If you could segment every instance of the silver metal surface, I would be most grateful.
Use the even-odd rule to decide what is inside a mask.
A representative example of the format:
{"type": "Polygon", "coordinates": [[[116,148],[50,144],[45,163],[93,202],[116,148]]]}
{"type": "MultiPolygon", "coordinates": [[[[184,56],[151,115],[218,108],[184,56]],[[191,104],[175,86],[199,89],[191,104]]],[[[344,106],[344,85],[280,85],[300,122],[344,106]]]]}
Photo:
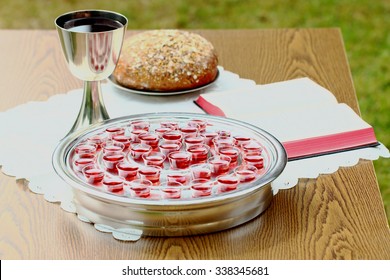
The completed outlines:
{"type": "Polygon", "coordinates": [[[83,10],[70,12],[59,16],[55,21],[56,28],[58,33],[64,55],[71,73],[76,77],[84,81],[84,92],[83,99],[79,113],[74,124],[69,133],[69,134],[95,123],[98,123],[109,118],[101,93],[100,85],[100,81],[105,79],[111,75],[115,68],[119,57],[128,21],[124,16],[114,12],[99,10],[83,10]],[[121,23],[117,28],[108,31],[92,32],[74,29],[65,28],[67,23],[77,19],[89,19],[96,18],[112,20],[121,23]]]}
{"type": "Polygon", "coordinates": [[[271,203],[273,196],[271,186],[271,182],[281,174],[287,162],[286,152],[280,142],[271,135],[261,129],[246,123],[231,119],[200,114],[180,113],[152,113],[119,118],[106,121],[101,124],[94,125],[84,131],[80,131],[63,139],[56,149],[53,155],[53,165],[56,171],[73,189],[75,202],[78,214],[85,217],[93,223],[106,225],[116,229],[127,228],[142,231],[142,235],[155,236],[181,236],[208,233],[227,229],[244,223],[254,218],[263,212],[271,203]],[[75,173],[71,165],[74,147],[81,143],[90,136],[100,133],[110,126],[126,126],[131,120],[145,120],[152,123],[164,120],[170,120],[184,122],[192,119],[205,119],[217,129],[228,129],[260,141],[264,148],[264,173],[257,179],[249,183],[243,188],[215,196],[189,199],[165,200],[137,199],[103,192],[98,188],[90,186],[75,173]]]}

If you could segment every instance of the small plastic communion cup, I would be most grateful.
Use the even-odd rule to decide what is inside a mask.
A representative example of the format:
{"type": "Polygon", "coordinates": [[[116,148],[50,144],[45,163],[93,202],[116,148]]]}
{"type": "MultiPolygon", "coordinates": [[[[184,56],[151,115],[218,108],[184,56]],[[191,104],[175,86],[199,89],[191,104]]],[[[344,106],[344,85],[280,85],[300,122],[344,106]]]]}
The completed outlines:
{"type": "Polygon", "coordinates": [[[178,141],[181,142],[183,138],[183,136],[181,132],[177,130],[171,130],[162,134],[162,139],[164,139],[166,143],[177,143],[178,141]]]}
{"type": "Polygon", "coordinates": [[[105,130],[108,135],[108,138],[111,139],[115,135],[124,135],[125,133],[125,129],[122,127],[118,127],[114,126],[116,127],[110,127],[105,130]]]}
{"type": "Polygon", "coordinates": [[[227,175],[222,175],[217,177],[218,190],[221,192],[225,192],[232,191],[236,189],[239,182],[239,178],[233,175],[229,174],[227,175]]]}
{"type": "Polygon", "coordinates": [[[123,161],[124,159],[124,155],[123,153],[111,152],[107,152],[109,153],[105,153],[102,158],[104,166],[109,170],[112,171],[116,171],[117,169],[117,165],[118,163],[123,161]]]}
{"type": "Polygon", "coordinates": [[[184,140],[184,141],[186,148],[187,149],[191,147],[196,145],[200,145],[205,144],[205,138],[202,136],[196,136],[192,137],[186,137],[184,140]]]}
{"type": "Polygon", "coordinates": [[[183,185],[183,186],[188,185],[191,180],[191,174],[189,170],[187,169],[183,169],[185,170],[173,170],[166,174],[166,181],[169,183],[173,182],[177,182],[183,185]]]}
{"type": "Polygon", "coordinates": [[[212,193],[212,191],[214,183],[210,180],[206,179],[196,179],[192,180],[190,184],[191,184],[192,196],[196,198],[197,197],[201,197],[210,196],[212,193]]]}
{"type": "Polygon", "coordinates": [[[101,183],[104,177],[105,173],[105,171],[94,164],[93,164],[85,166],[82,170],[82,172],[84,176],[87,183],[92,184],[97,184],[101,183]]]}
{"type": "Polygon", "coordinates": [[[94,144],[90,143],[83,143],[85,144],[81,144],[75,147],[75,153],[79,155],[84,154],[95,154],[97,150],[97,146],[94,144]]]}
{"type": "Polygon", "coordinates": [[[96,155],[94,154],[81,154],[73,161],[73,165],[76,171],[82,172],[82,170],[85,166],[93,164],[95,164],[96,160],[96,155]]]}
{"type": "Polygon", "coordinates": [[[158,147],[159,140],[159,136],[157,134],[153,133],[146,133],[144,134],[140,134],[138,137],[138,138],[141,143],[141,144],[148,145],[152,147],[152,149],[157,149],[158,147]]]}
{"type": "Polygon", "coordinates": [[[166,157],[163,153],[157,152],[151,152],[147,153],[144,153],[142,156],[144,163],[147,166],[158,166],[162,168],[166,157]]]}
{"type": "Polygon", "coordinates": [[[125,161],[121,161],[123,162],[120,162],[116,165],[118,173],[118,177],[119,176],[123,178],[127,181],[131,181],[136,179],[138,178],[138,174],[139,166],[136,165],[125,161]]]}
{"type": "Polygon", "coordinates": [[[180,199],[183,186],[181,183],[177,182],[166,182],[161,184],[160,188],[162,195],[163,198],[166,199],[180,199]]]}
{"type": "Polygon", "coordinates": [[[168,157],[171,169],[185,169],[189,167],[191,163],[191,153],[182,151],[176,151],[178,152],[173,152],[169,154],[168,153],[168,157]]]}
{"type": "Polygon", "coordinates": [[[181,142],[173,143],[175,142],[169,142],[161,141],[159,144],[159,148],[160,152],[166,156],[170,153],[172,152],[179,151],[181,148],[181,142]]]}
{"type": "Polygon", "coordinates": [[[148,132],[150,127],[150,123],[148,121],[140,120],[134,120],[130,122],[129,122],[128,126],[130,127],[130,131],[137,130],[143,130],[148,132]]]}
{"type": "Polygon", "coordinates": [[[152,184],[152,182],[148,180],[144,179],[137,179],[128,183],[128,187],[126,187],[126,193],[130,195],[131,197],[140,198],[146,198],[150,196],[150,192],[152,184]]]}
{"type": "Polygon", "coordinates": [[[124,182],[122,178],[115,176],[107,176],[103,179],[102,183],[108,192],[112,192],[116,193],[121,191],[123,190],[124,182]]]}
{"type": "Polygon", "coordinates": [[[218,149],[218,153],[221,155],[223,155],[227,156],[231,158],[231,163],[236,163],[241,152],[240,149],[239,149],[235,147],[220,147],[222,148],[218,149]]]}
{"type": "Polygon", "coordinates": [[[258,170],[255,166],[251,165],[245,165],[247,164],[243,165],[242,165],[236,168],[234,172],[238,179],[239,179],[240,183],[247,183],[252,181],[256,179],[258,171],[258,170]]]}
{"type": "Polygon", "coordinates": [[[114,135],[112,138],[112,139],[114,142],[118,142],[124,144],[124,150],[128,149],[131,143],[131,138],[132,137],[128,136],[122,134],[118,134],[120,135],[114,135]]]}
{"type": "Polygon", "coordinates": [[[244,154],[256,154],[261,155],[262,153],[262,146],[256,141],[252,140],[246,143],[243,143],[241,146],[241,148],[244,154]]]}
{"type": "Polygon", "coordinates": [[[211,179],[211,174],[212,172],[211,165],[207,163],[202,163],[204,164],[197,164],[191,165],[190,169],[192,178],[195,179],[211,179]]]}
{"type": "Polygon", "coordinates": [[[115,141],[110,140],[108,141],[103,143],[102,146],[103,154],[110,153],[115,153],[119,154],[123,153],[124,149],[125,149],[125,145],[123,143],[115,141]]]}
{"type": "Polygon", "coordinates": [[[189,121],[187,125],[190,127],[196,127],[200,133],[204,132],[206,130],[207,126],[207,122],[206,120],[198,119],[193,119],[189,121]]]}
{"type": "Polygon", "coordinates": [[[187,126],[189,127],[182,127],[178,130],[182,133],[183,137],[183,138],[192,137],[196,137],[198,134],[198,129],[197,127],[193,127],[187,126]]]}
{"type": "Polygon", "coordinates": [[[210,164],[213,176],[217,176],[222,175],[228,173],[230,166],[231,158],[227,156],[221,155],[217,155],[208,159],[208,163],[210,164]]]}
{"type": "Polygon", "coordinates": [[[246,164],[255,166],[258,170],[263,168],[264,166],[264,159],[261,155],[257,154],[247,154],[243,156],[243,160],[246,164]]]}
{"type": "Polygon", "coordinates": [[[141,168],[140,168],[138,172],[140,179],[143,179],[151,181],[153,185],[158,185],[160,182],[160,177],[162,169],[163,168],[161,168],[157,166],[145,166],[141,168]]]}
{"type": "Polygon", "coordinates": [[[210,150],[209,146],[202,144],[200,145],[194,145],[187,148],[187,153],[188,151],[191,155],[191,163],[194,164],[204,163],[207,161],[209,152],[210,150]]]}
{"type": "Polygon", "coordinates": [[[130,145],[130,155],[134,160],[139,161],[137,160],[142,160],[142,155],[151,152],[152,149],[151,146],[143,144],[137,143],[139,144],[134,144],[130,145]]]}

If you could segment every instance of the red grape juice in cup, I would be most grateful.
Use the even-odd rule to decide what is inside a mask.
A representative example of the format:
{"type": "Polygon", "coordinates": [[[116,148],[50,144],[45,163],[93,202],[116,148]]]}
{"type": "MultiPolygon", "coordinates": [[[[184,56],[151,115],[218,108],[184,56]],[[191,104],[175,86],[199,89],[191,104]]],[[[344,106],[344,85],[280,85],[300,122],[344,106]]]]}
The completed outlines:
{"type": "Polygon", "coordinates": [[[130,145],[130,156],[136,161],[144,160],[142,158],[142,156],[145,154],[150,153],[152,149],[151,146],[143,144],[137,143],[130,145]]]}
{"type": "Polygon", "coordinates": [[[82,169],[86,166],[88,165],[95,164],[96,160],[96,155],[94,154],[80,154],[73,162],[73,166],[76,171],[82,172],[82,169]]]}
{"type": "Polygon", "coordinates": [[[138,136],[138,138],[141,143],[142,144],[151,146],[152,150],[154,150],[158,148],[159,138],[160,137],[156,134],[152,133],[145,133],[147,134],[142,134],[138,136]]]}
{"type": "Polygon", "coordinates": [[[222,155],[218,155],[216,156],[210,157],[208,160],[209,165],[210,163],[212,174],[212,176],[217,176],[225,174],[229,172],[231,159],[230,157],[222,155]]]}
{"type": "Polygon", "coordinates": [[[139,166],[135,164],[124,161],[122,161],[117,164],[118,175],[123,178],[127,181],[131,181],[136,179],[138,178],[138,174],[139,166]]]}
{"type": "Polygon", "coordinates": [[[144,166],[139,169],[138,173],[140,177],[140,179],[149,180],[155,186],[160,184],[160,177],[162,169],[163,168],[161,168],[157,166],[144,166]]]}
{"type": "Polygon", "coordinates": [[[102,158],[104,166],[105,166],[108,171],[116,172],[117,170],[117,164],[120,162],[124,161],[124,157],[125,157],[123,153],[111,152],[107,152],[109,153],[105,153],[102,158]]]}
{"type": "Polygon", "coordinates": [[[110,140],[105,142],[102,145],[103,154],[110,153],[115,153],[119,154],[123,153],[124,149],[125,149],[125,145],[123,143],[115,141],[110,140]]]}
{"type": "Polygon", "coordinates": [[[183,151],[176,151],[178,152],[173,152],[169,154],[168,153],[168,157],[171,169],[184,169],[189,168],[189,167],[191,163],[191,153],[183,151]]]}
{"type": "Polygon", "coordinates": [[[178,130],[182,133],[184,139],[188,137],[196,137],[198,135],[198,131],[197,127],[182,127],[178,130]]]}
{"type": "Polygon", "coordinates": [[[205,144],[211,147],[213,144],[212,140],[218,136],[219,135],[215,132],[204,132],[201,134],[205,139],[205,144]]]}
{"type": "Polygon", "coordinates": [[[97,147],[97,151],[100,151],[104,142],[105,142],[107,138],[106,134],[102,133],[96,135],[94,135],[90,137],[87,139],[87,143],[94,145],[97,147]]]}
{"type": "Polygon", "coordinates": [[[183,138],[183,136],[181,132],[177,130],[171,130],[162,134],[162,139],[164,139],[166,143],[174,143],[181,142],[183,138]]]}
{"type": "Polygon", "coordinates": [[[183,185],[178,182],[167,182],[161,184],[160,189],[162,193],[162,197],[165,199],[180,199],[183,186],[183,185]]]}
{"type": "Polygon", "coordinates": [[[255,180],[258,175],[258,170],[255,166],[251,165],[244,164],[236,168],[234,172],[238,179],[239,179],[240,183],[248,183],[255,180]]]}
{"type": "Polygon", "coordinates": [[[77,155],[86,154],[96,154],[97,150],[97,146],[96,145],[91,143],[89,144],[87,143],[83,143],[85,144],[81,144],[75,147],[75,152],[77,155]]]}
{"type": "Polygon", "coordinates": [[[137,130],[143,130],[147,132],[148,132],[150,127],[150,123],[148,121],[140,120],[133,120],[132,122],[131,120],[128,126],[130,127],[130,131],[137,130]]]}
{"type": "Polygon", "coordinates": [[[193,119],[189,121],[187,125],[190,127],[196,127],[200,133],[202,133],[206,131],[207,126],[207,122],[206,120],[198,119],[193,119]]]}
{"type": "Polygon", "coordinates": [[[251,141],[244,143],[241,146],[241,148],[244,154],[254,154],[261,155],[262,153],[262,148],[261,144],[256,141],[252,140],[251,141]]]}
{"type": "Polygon", "coordinates": [[[104,187],[105,187],[108,192],[118,193],[122,191],[123,190],[123,186],[124,184],[123,179],[120,178],[115,176],[105,176],[102,182],[104,187]]]}
{"type": "Polygon", "coordinates": [[[190,184],[191,184],[192,196],[195,198],[209,196],[212,194],[213,184],[214,184],[211,180],[205,179],[196,179],[192,180],[190,184]]]}
{"type": "Polygon", "coordinates": [[[184,142],[187,149],[193,146],[197,145],[201,145],[205,143],[205,138],[202,136],[193,136],[195,137],[189,136],[184,138],[184,142]]]}
{"type": "Polygon", "coordinates": [[[222,175],[217,177],[218,189],[221,192],[227,192],[232,191],[236,189],[239,182],[239,178],[233,175],[229,174],[227,175],[222,175]]]}
{"type": "Polygon", "coordinates": [[[172,152],[179,151],[181,148],[181,142],[173,143],[175,142],[168,142],[162,141],[161,143],[160,141],[159,148],[160,152],[166,156],[170,153],[172,152]]]}
{"type": "Polygon", "coordinates": [[[105,173],[106,172],[94,164],[90,165],[88,165],[83,168],[82,171],[82,172],[87,183],[94,185],[97,185],[101,183],[104,177],[105,173]]]}
{"type": "Polygon", "coordinates": [[[128,183],[128,191],[126,191],[126,194],[136,198],[146,198],[150,197],[150,191],[152,184],[152,182],[148,180],[144,179],[137,179],[128,183]]]}
{"type": "Polygon", "coordinates": [[[234,138],[236,142],[236,146],[239,147],[240,147],[244,144],[249,143],[252,139],[249,137],[240,135],[236,135],[232,137],[234,138]]]}
{"type": "Polygon", "coordinates": [[[190,146],[187,150],[191,155],[191,163],[194,164],[204,163],[207,161],[209,152],[210,150],[209,146],[205,145],[192,145],[194,146],[190,146]]]}
{"type": "Polygon", "coordinates": [[[212,142],[213,142],[215,150],[218,152],[218,150],[224,147],[235,147],[236,142],[234,138],[230,137],[222,137],[218,136],[215,138],[213,138],[212,142]]]}
{"type": "Polygon", "coordinates": [[[230,138],[231,136],[231,131],[227,130],[220,130],[216,131],[218,135],[219,138],[230,138]]]}
{"type": "Polygon", "coordinates": [[[183,169],[185,170],[176,170],[172,171],[167,174],[166,175],[166,181],[169,183],[177,182],[183,185],[184,186],[188,185],[191,179],[191,174],[189,170],[183,169]]]}
{"type": "Polygon", "coordinates": [[[256,153],[254,154],[248,154],[244,155],[243,160],[246,164],[255,166],[258,170],[262,169],[264,166],[264,158],[260,155],[256,153]]]}
{"type": "Polygon", "coordinates": [[[142,129],[134,129],[136,130],[131,130],[130,133],[130,138],[132,143],[140,143],[139,135],[140,137],[140,135],[148,133],[149,132],[142,129]]]}
{"type": "Polygon", "coordinates": [[[210,180],[211,178],[211,165],[207,163],[203,163],[205,164],[197,164],[191,165],[190,169],[191,171],[191,175],[193,179],[206,179],[210,180]]]}
{"type": "Polygon", "coordinates": [[[113,126],[115,127],[110,127],[105,130],[108,135],[108,138],[111,139],[115,135],[124,135],[125,133],[125,129],[123,127],[119,127],[113,126]]]}
{"type": "Polygon", "coordinates": [[[118,142],[124,144],[124,150],[127,150],[129,147],[131,143],[131,137],[129,136],[124,135],[120,134],[118,135],[114,135],[112,138],[112,139],[114,142],[118,142]]]}
{"type": "Polygon", "coordinates": [[[165,127],[159,127],[157,128],[156,128],[154,132],[158,135],[161,140],[163,134],[167,132],[172,130],[172,129],[165,127]]]}
{"type": "Polygon", "coordinates": [[[218,149],[218,153],[221,155],[223,155],[227,156],[231,158],[231,163],[236,163],[238,159],[241,152],[238,148],[234,147],[220,147],[222,148],[218,149]]]}
{"type": "Polygon", "coordinates": [[[166,157],[163,153],[157,152],[150,152],[142,155],[143,160],[145,165],[148,166],[157,166],[163,168],[166,157]]]}
{"type": "Polygon", "coordinates": [[[173,121],[163,121],[161,122],[160,123],[160,127],[165,128],[170,128],[172,130],[178,130],[179,128],[179,124],[177,122],[173,121]]]}

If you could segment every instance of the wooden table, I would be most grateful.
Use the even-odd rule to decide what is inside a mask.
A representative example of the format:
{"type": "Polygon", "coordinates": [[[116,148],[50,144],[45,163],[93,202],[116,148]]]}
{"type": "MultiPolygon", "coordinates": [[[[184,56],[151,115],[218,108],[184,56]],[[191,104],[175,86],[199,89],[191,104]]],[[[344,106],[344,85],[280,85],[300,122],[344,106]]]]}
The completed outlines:
{"type": "MultiPolygon", "coordinates": [[[[79,221],[75,215],[61,210],[58,204],[46,202],[42,196],[31,193],[23,181],[0,174],[0,259],[390,259],[390,233],[372,161],[361,161],[358,165],[348,168],[342,168],[334,174],[321,176],[317,179],[302,179],[296,187],[278,193],[269,208],[262,215],[239,227],[214,234],[179,238],[158,238],[146,237],[134,243],[116,241],[111,235],[96,231],[92,225],[79,221]]],[[[198,31],[214,44],[219,53],[220,63],[224,68],[261,84],[307,76],[334,93],[339,102],[345,102],[358,112],[358,104],[340,30],[336,29],[268,29],[262,30],[246,30],[198,31]]],[[[0,86],[0,112],[29,101],[44,101],[52,95],[62,93],[82,86],[81,82],[71,75],[65,63],[55,31],[24,31],[2,30],[0,34],[1,81],[0,86]]],[[[127,35],[131,35],[134,31],[128,31],[127,35]]]]}

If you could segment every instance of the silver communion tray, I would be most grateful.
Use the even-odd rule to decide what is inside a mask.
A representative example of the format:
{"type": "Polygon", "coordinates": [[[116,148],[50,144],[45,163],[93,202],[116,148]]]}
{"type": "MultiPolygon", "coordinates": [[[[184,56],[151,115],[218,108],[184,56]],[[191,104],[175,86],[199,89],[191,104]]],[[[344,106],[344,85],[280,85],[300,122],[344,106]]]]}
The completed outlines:
{"type": "Polygon", "coordinates": [[[286,153],[281,143],[270,134],[259,128],[237,120],[200,114],[182,113],[150,113],[148,114],[134,115],[108,120],[67,136],[59,144],[53,154],[53,165],[58,175],[72,187],[77,213],[93,223],[105,225],[115,229],[128,228],[146,236],[180,236],[210,233],[234,227],[253,219],[267,209],[273,198],[271,182],[281,174],[287,162],[286,153]],[[177,153],[187,154],[191,145],[191,136],[195,142],[203,138],[202,142],[193,144],[208,148],[206,157],[197,157],[191,153],[190,162],[174,162],[184,160],[180,156],[176,159],[172,156],[175,152],[164,152],[159,148],[163,141],[173,140],[166,135],[178,130],[183,135],[177,140],[179,147],[177,153]],[[225,151],[231,152],[238,151],[236,158],[228,153],[230,158],[228,170],[223,170],[212,160],[226,157],[225,151]],[[202,181],[208,188],[196,184],[199,173],[193,173],[198,166],[204,167],[211,172],[202,181]],[[128,179],[121,171],[115,159],[133,171],[132,175],[128,179]],[[152,180],[144,170],[155,167],[159,170],[159,175],[152,180]],[[121,142],[119,160],[116,153],[111,153],[108,146],[121,142]],[[135,152],[139,146],[151,147],[143,156],[135,152]],[[89,168],[103,173],[98,176],[92,178],[86,173],[89,168]],[[164,161],[155,165],[153,156],[162,156],[164,161]],[[187,128],[195,128],[196,134],[188,134],[187,128]],[[140,189],[138,184],[148,181],[147,185],[140,189]],[[172,178],[181,178],[177,184],[172,182],[172,178]],[[152,139],[157,136],[156,142],[144,142],[152,139]],[[244,177],[250,172],[254,177],[244,177]],[[109,157],[110,152],[114,157],[109,157]]]}

